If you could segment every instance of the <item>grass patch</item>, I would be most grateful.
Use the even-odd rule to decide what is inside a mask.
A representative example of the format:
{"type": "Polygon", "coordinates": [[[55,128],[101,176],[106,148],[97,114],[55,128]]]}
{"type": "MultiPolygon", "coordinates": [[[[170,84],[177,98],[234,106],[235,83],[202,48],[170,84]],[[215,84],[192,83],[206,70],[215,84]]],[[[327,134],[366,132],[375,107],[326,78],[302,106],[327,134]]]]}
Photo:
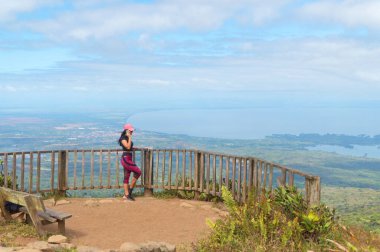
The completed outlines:
{"type": "Polygon", "coordinates": [[[56,249],[55,252],[77,252],[77,249],[75,248],[68,249],[66,248],[59,248],[61,249],[56,249]]]}
{"type": "Polygon", "coordinates": [[[12,246],[17,246],[20,244],[15,243],[15,238],[19,237],[28,238],[39,238],[38,234],[33,226],[25,224],[26,223],[20,223],[16,221],[10,221],[0,220],[0,245],[5,247],[12,246]]]}
{"type": "Polygon", "coordinates": [[[153,195],[155,198],[162,199],[166,199],[177,198],[177,191],[175,190],[163,190],[161,191],[154,191],[153,195]]]}

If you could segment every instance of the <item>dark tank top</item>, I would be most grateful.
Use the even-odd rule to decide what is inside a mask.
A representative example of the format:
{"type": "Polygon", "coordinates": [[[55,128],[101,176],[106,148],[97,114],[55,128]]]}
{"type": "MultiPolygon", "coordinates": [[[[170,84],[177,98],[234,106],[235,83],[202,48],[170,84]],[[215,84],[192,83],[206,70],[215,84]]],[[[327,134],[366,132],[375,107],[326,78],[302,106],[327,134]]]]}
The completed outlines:
{"type": "Polygon", "coordinates": [[[120,136],[119,142],[120,146],[124,149],[122,150],[125,151],[132,150],[133,148],[133,143],[132,141],[131,147],[132,148],[128,149],[122,144],[122,140],[126,140],[128,143],[129,137],[125,135],[121,137],[120,136]]]}

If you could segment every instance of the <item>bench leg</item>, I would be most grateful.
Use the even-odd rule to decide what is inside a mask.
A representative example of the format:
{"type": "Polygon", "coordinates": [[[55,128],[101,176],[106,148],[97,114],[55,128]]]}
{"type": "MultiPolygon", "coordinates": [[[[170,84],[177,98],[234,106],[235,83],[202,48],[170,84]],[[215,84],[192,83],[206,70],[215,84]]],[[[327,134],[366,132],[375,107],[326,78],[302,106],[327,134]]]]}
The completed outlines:
{"type": "Polygon", "coordinates": [[[32,219],[31,219],[29,214],[26,214],[26,223],[30,225],[33,225],[32,219]]]}
{"type": "Polygon", "coordinates": [[[1,214],[4,218],[4,219],[9,221],[10,220],[12,219],[10,214],[5,208],[5,200],[3,200],[3,198],[1,194],[0,195],[0,206],[1,214]]]}
{"type": "Polygon", "coordinates": [[[58,225],[59,233],[63,235],[65,235],[65,220],[58,220],[58,225]]]}
{"type": "Polygon", "coordinates": [[[41,221],[38,216],[36,207],[35,206],[33,203],[33,201],[32,196],[28,195],[30,196],[25,196],[24,198],[26,205],[26,207],[29,217],[34,225],[39,235],[44,235],[47,233],[42,229],[42,225],[41,221]]]}

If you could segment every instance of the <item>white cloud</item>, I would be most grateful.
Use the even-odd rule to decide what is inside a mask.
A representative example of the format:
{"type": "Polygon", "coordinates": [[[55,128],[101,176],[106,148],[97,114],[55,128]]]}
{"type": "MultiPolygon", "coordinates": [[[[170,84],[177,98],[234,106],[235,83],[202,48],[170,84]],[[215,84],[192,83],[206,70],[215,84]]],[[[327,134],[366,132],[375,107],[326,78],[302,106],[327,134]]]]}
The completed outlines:
{"type": "MultiPolygon", "coordinates": [[[[277,38],[269,41],[238,34],[247,31],[234,30],[235,34],[230,35],[225,29],[220,29],[226,21],[234,19],[251,26],[265,24],[284,16],[284,9],[291,1],[272,0],[266,1],[252,0],[174,1],[164,0],[146,4],[113,0],[108,2],[83,0],[72,2],[73,9],[58,13],[54,18],[49,17],[43,20],[28,21],[27,27],[47,35],[60,45],[64,45],[76,51],[77,58],[65,61],[65,57],[57,57],[59,67],[36,73],[29,72],[22,75],[11,75],[0,88],[7,92],[22,91],[26,83],[32,83],[36,86],[26,86],[32,90],[43,90],[47,92],[63,87],[69,92],[81,91],[92,92],[122,92],[126,90],[147,89],[165,90],[169,88],[181,89],[261,91],[283,91],[326,92],[348,92],[352,94],[371,91],[371,95],[380,95],[379,75],[380,63],[380,45],[372,41],[331,38],[318,39],[312,38],[287,39],[277,38]],[[202,33],[214,29],[221,35],[202,38],[202,33]],[[173,31],[173,39],[160,34],[169,31],[173,31]],[[189,30],[200,32],[192,39],[189,30]],[[129,32],[135,32],[132,38],[128,37],[129,32]],[[174,33],[181,29],[181,34],[174,33]]],[[[300,11],[302,15],[322,21],[343,23],[352,26],[357,25],[376,26],[379,18],[373,14],[379,9],[376,1],[322,1],[305,4],[300,11]]],[[[27,4],[7,8],[3,15],[10,17],[20,12],[31,10],[46,2],[42,1],[29,1],[35,4],[27,8],[27,4]]],[[[34,60],[38,58],[48,62],[42,54],[37,57],[27,57],[34,60]]]]}
{"type": "Polygon", "coordinates": [[[153,43],[149,34],[143,33],[145,34],[141,34],[138,39],[138,43],[139,47],[144,49],[147,50],[152,51],[154,48],[154,41],[153,43]]]}
{"type": "Polygon", "coordinates": [[[308,19],[314,20],[319,23],[323,22],[327,23],[331,23],[331,22],[345,25],[351,27],[366,27],[376,29],[380,29],[380,2],[377,0],[324,0],[320,1],[309,3],[304,6],[300,8],[299,12],[303,18],[308,19]]]}
{"type": "Polygon", "coordinates": [[[31,88],[27,86],[16,84],[17,85],[11,84],[8,84],[4,85],[0,85],[0,91],[7,93],[8,92],[12,93],[21,92],[27,92],[31,90],[31,88]]]}
{"type": "Polygon", "coordinates": [[[195,90],[234,91],[296,92],[313,93],[321,95],[328,94],[346,94],[350,97],[354,97],[359,94],[370,96],[379,96],[380,64],[380,47],[361,41],[338,39],[297,39],[289,40],[283,39],[269,42],[262,40],[253,41],[250,49],[252,53],[248,55],[233,55],[222,57],[197,56],[191,59],[191,64],[179,67],[166,66],[159,63],[170,60],[175,63],[189,60],[185,57],[175,55],[168,59],[168,56],[158,56],[142,59],[138,54],[117,63],[107,62],[97,59],[92,62],[74,62],[65,66],[66,70],[62,71],[20,76],[8,80],[9,85],[17,81],[21,83],[40,83],[42,90],[48,90],[45,86],[52,83],[60,90],[86,90],[90,92],[100,92],[105,95],[112,93],[121,93],[127,90],[138,91],[151,90],[151,92],[170,90],[174,92],[181,90],[195,90]],[[133,64],[138,57],[141,62],[133,64]]]}
{"type": "Polygon", "coordinates": [[[0,90],[8,92],[16,92],[18,90],[16,86],[6,85],[1,85],[0,88],[0,90]]]}
{"type": "Polygon", "coordinates": [[[380,82],[380,75],[373,66],[372,69],[360,69],[354,72],[354,76],[363,81],[367,82],[376,83],[377,86],[380,82]]]}
{"type": "Polygon", "coordinates": [[[17,14],[25,12],[30,12],[38,8],[46,5],[50,5],[61,1],[38,0],[17,0],[15,1],[3,1],[1,2],[0,11],[0,22],[3,21],[8,21],[14,19],[17,14]]]}
{"type": "Polygon", "coordinates": [[[246,1],[242,7],[239,12],[239,16],[237,16],[237,19],[246,23],[251,23],[255,25],[261,25],[271,21],[275,20],[283,15],[283,8],[288,4],[295,1],[293,0],[274,0],[268,1],[256,0],[251,1],[246,1]]]}
{"type": "Polygon", "coordinates": [[[72,90],[77,91],[87,91],[90,89],[88,87],[84,86],[76,86],[72,87],[72,90]]]}
{"type": "Polygon", "coordinates": [[[278,0],[263,1],[255,0],[220,0],[204,1],[198,0],[190,1],[180,0],[182,1],[164,0],[148,4],[134,3],[126,3],[122,1],[111,1],[109,5],[99,7],[98,3],[91,6],[90,4],[80,5],[72,10],[61,13],[53,19],[49,19],[41,21],[30,22],[26,25],[32,29],[47,35],[54,39],[84,40],[91,39],[102,39],[135,31],[142,32],[152,32],[171,31],[179,29],[184,29],[196,31],[208,31],[221,27],[228,19],[235,19],[248,24],[260,25],[278,17],[282,8],[290,1],[278,0]]]}

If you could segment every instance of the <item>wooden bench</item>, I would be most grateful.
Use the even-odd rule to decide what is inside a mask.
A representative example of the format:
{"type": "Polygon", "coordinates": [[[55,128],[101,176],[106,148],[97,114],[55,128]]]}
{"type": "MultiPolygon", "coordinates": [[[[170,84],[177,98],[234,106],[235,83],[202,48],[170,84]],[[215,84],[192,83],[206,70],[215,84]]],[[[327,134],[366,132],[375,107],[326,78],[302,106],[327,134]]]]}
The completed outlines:
{"type": "Polygon", "coordinates": [[[27,220],[33,224],[40,235],[42,235],[46,233],[42,228],[43,225],[49,224],[57,222],[59,231],[61,234],[65,234],[65,220],[73,216],[72,215],[51,209],[45,208],[42,198],[40,196],[18,191],[12,190],[8,188],[0,187],[0,207],[2,214],[7,221],[12,219],[11,215],[6,208],[6,202],[15,204],[19,206],[18,210],[27,214],[27,220]]]}

